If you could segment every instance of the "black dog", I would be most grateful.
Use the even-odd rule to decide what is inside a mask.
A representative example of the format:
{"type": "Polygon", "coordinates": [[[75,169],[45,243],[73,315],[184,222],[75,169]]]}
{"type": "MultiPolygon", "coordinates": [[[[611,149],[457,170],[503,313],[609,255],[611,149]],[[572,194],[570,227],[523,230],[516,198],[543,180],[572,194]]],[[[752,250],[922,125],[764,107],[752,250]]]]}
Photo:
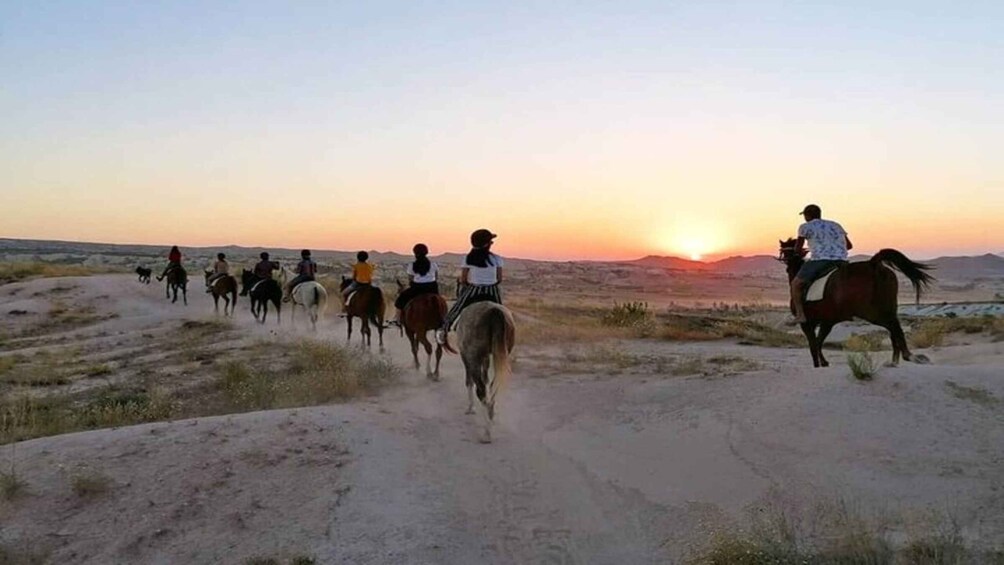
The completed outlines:
{"type": "Polygon", "coordinates": [[[143,283],[150,284],[151,281],[152,269],[146,268],[141,266],[136,268],[135,272],[137,273],[139,282],[143,283]]]}

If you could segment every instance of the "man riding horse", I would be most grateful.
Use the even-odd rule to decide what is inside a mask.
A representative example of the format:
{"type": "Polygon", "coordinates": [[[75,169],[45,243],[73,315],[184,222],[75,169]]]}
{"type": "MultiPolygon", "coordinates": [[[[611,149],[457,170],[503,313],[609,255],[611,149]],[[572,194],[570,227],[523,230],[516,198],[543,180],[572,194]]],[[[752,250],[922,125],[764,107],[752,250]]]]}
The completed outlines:
{"type": "Polygon", "coordinates": [[[810,258],[804,264],[791,282],[790,291],[793,311],[797,323],[806,323],[804,308],[805,291],[813,281],[833,270],[847,264],[848,252],[853,246],[844,228],[837,222],[821,219],[821,208],[814,204],[806,205],[801,214],[806,221],[798,229],[798,237],[796,241],[795,253],[801,255],[805,254],[804,245],[808,243],[810,258]]]}

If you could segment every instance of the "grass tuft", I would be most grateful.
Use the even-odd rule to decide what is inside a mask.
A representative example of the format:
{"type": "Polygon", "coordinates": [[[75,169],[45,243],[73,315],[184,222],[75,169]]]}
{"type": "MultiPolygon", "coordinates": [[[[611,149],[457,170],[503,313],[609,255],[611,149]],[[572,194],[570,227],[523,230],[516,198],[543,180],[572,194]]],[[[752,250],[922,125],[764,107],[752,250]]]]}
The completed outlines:
{"type": "Polygon", "coordinates": [[[13,471],[11,472],[0,472],[0,498],[6,501],[9,501],[24,493],[26,489],[26,483],[13,471]]]}
{"type": "Polygon", "coordinates": [[[848,353],[847,362],[849,367],[854,378],[861,381],[869,381],[873,379],[877,371],[874,361],[870,354],[866,351],[848,353]]]}
{"type": "Polygon", "coordinates": [[[71,475],[71,487],[74,494],[79,497],[89,499],[96,498],[105,494],[110,490],[112,483],[110,478],[94,470],[88,469],[84,469],[76,472],[71,475]]]}

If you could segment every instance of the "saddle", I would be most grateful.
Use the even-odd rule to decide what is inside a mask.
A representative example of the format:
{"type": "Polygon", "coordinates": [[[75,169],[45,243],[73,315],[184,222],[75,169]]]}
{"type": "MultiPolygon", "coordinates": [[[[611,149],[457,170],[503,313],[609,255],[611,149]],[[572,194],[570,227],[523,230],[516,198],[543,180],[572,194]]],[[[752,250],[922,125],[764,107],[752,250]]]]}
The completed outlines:
{"type": "Polygon", "coordinates": [[[251,288],[249,292],[253,292],[263,283],[272,279],[261,279],[254,283],[251,288]]]}
{"type": "Polygon", "coordinates": [[[839,265],[834,265],[813,281],[811,283],[806,291],[805,302],[813,302],[822,300],[825,294],[825,290],[828,280],[840,267],[839,265]]]}

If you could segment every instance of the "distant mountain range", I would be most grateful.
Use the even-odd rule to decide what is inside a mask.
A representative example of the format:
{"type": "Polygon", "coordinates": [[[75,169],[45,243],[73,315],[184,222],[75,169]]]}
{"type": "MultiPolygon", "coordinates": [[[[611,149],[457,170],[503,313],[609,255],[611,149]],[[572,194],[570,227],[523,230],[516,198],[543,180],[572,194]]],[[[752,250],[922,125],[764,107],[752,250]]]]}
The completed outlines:
{"type": "MultiPolygon", "coordinates": [[[[97,243],[0,238],[0,259],[13,260],[41,260],[67,262],[79,262],[97,255],[103,256],[106,262],[129,264],[138,260],[152,258],[161,259],[168,249],[165,245],[97,243]]],[[[695,261],[678,257],[649,255],[636,260],[622,261],[566,261],[556,262],[511,258],[507,258],[516,266],[550,263],[628,265],[644,268],[738,274],[765,274],[776,275],[783,270],[774,255],[735,256],[711,262],[695,261]]],[[[921,261],[935,267],[934,275],[939,278],[952,278],[969,279],[981,277],[1004,277],[1004,254],[988,254],[978,256],[950,256],[921,261]]],[[[234,258],[256,258],[261,251],[269,251],[276,257],[297,258],[300,249],[230,246],[184,247],[183,250],[188,257],[213,257],[218,251],[234,258]]],[[[320,260],[345,262],[354,260],[355,251],[314,250],[314,257],[320,260]]],[[[377,261],[405,263],[411,256],[393,252],[370,251],[377,261]]],[[[457,265],[462,259],[462,254],[446,253],[434,258],[442,264],[457,265]]],[[[869,259],[867,255],[852,256],[851,261],[863,261],[869,259]]]]}

